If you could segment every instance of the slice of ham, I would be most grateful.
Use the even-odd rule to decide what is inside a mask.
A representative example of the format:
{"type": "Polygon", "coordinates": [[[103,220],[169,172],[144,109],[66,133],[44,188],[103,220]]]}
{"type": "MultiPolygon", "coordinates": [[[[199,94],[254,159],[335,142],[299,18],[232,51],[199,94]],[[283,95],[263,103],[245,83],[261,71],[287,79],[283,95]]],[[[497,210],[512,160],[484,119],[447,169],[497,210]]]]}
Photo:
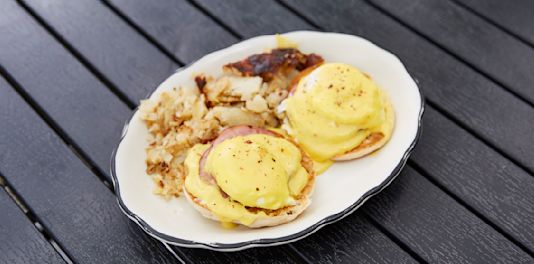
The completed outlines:
{"type": "MultiPolygon", "coordinates": [[[[244,136],[252,134],[263,134],[277,137],[281,137],[281,135],[269,130],[262,128],[255,127],[243,125],[238,125],[240,126],[235,126],[224,129],[219,135],[212,143],[210,147],[203,154],[200,160],[200,165],[199,174],[201,179],[205,182],[212,185],[217,185],[215,178],[210,174],[205,171],[204,167],[208,156],[211,151],[215,146],[219,144],[225,140],[240,136],[244,136]]],[[[227,195],[223,193],[223,196],[227,195]]]]}

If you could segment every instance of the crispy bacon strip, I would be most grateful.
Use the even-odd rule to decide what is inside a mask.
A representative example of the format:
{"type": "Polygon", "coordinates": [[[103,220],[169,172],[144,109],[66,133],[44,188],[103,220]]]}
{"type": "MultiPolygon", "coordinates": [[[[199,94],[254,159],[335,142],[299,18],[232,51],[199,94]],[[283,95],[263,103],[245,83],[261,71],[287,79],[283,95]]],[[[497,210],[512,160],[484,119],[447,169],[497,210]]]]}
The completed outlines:
{"type": "Polygon", "coordinates": [[[223,68],[230,71],[236,72],[243,76],[260,76],[265,81],[271,81],[277,73],[283,70],[291,69],[295,69],[300,71],[312,66],[322,63],[324,61],[321,56],[314,54],[309,54],[307,55],[302,53],[298,50],[293,48],[281,48],[272,50],[268,53],[264,53],[252,55],[241,61],[227,64],[223,68]]]}

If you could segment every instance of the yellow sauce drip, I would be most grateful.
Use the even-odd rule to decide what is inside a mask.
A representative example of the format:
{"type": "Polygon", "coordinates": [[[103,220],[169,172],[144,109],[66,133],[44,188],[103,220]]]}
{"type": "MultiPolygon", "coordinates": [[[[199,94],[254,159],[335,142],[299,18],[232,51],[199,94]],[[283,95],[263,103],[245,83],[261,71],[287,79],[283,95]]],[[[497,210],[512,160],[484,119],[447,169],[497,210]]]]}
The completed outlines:
{"type": "Polygon", "coordinates": [[[221,222],[221,226],[226,229],[232,229],[238,226],[236,225],[238,224],[236,224],[232,222],[221,222]]]}
{"type": "Polygon", "coordinates": [[[314,170],[316,173],[316,175],[319,175],[326,171],[333,163],[333,161],[332,160],[328,160],[320,161],[313,160],[314,166],[314,170]]]}
{"type": "Polygon", "coordinates": [[[296,43],[279,34],[276,34],[276,38],[277,48],[297,48],[298,46],[296,43]]]}
{"type": "MultiPolygon", "coordinates": [[[[327,170],[333,163],[333,161],[331,160],[318,161],[313,159],[312,158],[314,171],[316,175],[317,176],[321,174],[327,170]]],[[[277,133],[282,135],[286,137],[289,137],[287,131],[281,128],[267,128],[270,130],[277,133]]]]}

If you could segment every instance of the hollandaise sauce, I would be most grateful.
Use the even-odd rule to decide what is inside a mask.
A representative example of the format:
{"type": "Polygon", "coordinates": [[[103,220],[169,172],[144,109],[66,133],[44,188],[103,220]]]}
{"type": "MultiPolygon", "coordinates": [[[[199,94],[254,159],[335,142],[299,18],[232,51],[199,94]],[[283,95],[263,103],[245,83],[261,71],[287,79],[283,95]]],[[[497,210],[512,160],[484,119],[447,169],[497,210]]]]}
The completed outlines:
{"type": "MultiPolygon", "coordinates": [[[[313,166],[316,177],[328,169],[333,163],[333,161],[331,160],[326,160],[322,161],[312,160],[313,162],[313,166]]],[[[285,130],[282,128],[269,128],[269,130],[270,130],[284,136],[289,137],[289,135],[286,130],[285,130]]]]}
{"type": "Polygon", "coordinates": [[[325,170],[331,162],[330,158],[347,152],[358,146],[373,132],[381,132],[388,138],[393,124],[387,121],[388,117],[386,109],[390,106],[387,98],[382,90],[369,78],[356,68],[346,64],[338,63],[327,63],[318,67],[306,76],[301,78],[293,95],[288,98],[286,111],[289,123],[289,132],[310,156],[314,159],[316,168],[325,170]]]}
{"type": "Polygon", "coordinates": [[[184,184],[188,192],[202,201],[201,204],[205,206],[223,222],[238,222],[245,225],[251,225],[258,216],[266,214],[261,210],[250,211],[245,207],[250,207],[274,210],[295,204],[296,200],[303,189],[308,183],[310,175],[301,164],[302,156],[299,148],[286,139],[264,134],[252,134],[244,136],[240,136],[228,139],[218,144],[212,149],[207,158],[204,169],[208,173],[216,180],[217,184],[211,184],[202,179],[199,175],[199,165],[202,154],[208,149],[209,145],[198,144],[191,149],[185,161],[185,166],[189,173],[184,184]],[[222,191],[228,196],[223,196],[222,191]]]}
{"type": "Polygon", "coordinates": [[[283,36],[279,34],[276,34],[276,38],[277,48],[297,48],[298,46],[296,43],[283,36]]]}

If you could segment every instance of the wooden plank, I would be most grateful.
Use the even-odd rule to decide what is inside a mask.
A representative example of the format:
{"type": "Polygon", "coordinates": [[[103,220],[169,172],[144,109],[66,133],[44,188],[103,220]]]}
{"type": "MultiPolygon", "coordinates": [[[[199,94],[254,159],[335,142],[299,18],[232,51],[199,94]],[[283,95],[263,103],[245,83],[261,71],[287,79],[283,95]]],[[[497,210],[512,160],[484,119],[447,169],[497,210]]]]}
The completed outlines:
{"type": "Polygon", "coordinates": [[[531,85],[534,81],[534,49],[473,14],[449,1],[431,0],[418,0],[414,1],[408,0],[399,1],[391,0],[373,0],[372,2],[415,29],[441,45],[467,62],[530,102],[534,104],[534,89],[531,89],[531,85]]]}
{"type": "Polygon", "coordinates": [[[300,252],[304,252],[307,259],[314,263],[418,263],[404,251],[381,232],[366,219],[362,211],[360,210],[348,216],[339,222],[325,227],[308,237],[293,244],[300,252]]]}
{"type": "Polygon", "coordinates": [[[286,2],[326,30],[343,32],[362,36],[399,56],[414,78],[418,80],[419,85],[428,101],[446,112],[448,116],[452,118],[494,146],[532,172],[534,168],[534,144],[524,144],[534,141],[534,109],[482,76],[390,18],[386,16],[362,1],[336,1],[330,4],[291,0],[286,2]],[[513,137],[509,134],[513,130],[513,137]]]}
{"type": "Polygon", "coordinates": [[[177,260],[163,245],[144,233],[121,212],[113,195],[72,152],[61,140],[17,94],[3,80],[0,84],[0,135],[0,149],[10,151],[0,153],[0,172],[21,197],[25,203],[71,258],[77,263],[145,263],[149,262],[166,263],[173,263],[177,260]]]}
{"type": "Polygon", "coordinates": [[[26,5],[41,17],[66,41],[72,46],[92,65],[133,102],[137,103],[179,67],[172,60],[167,57],[99,1],[70,1],[66,0],[51,1],[26,0],[26,5]]]}
{"type": "Polygon", "coordinates": [[[305,263],[304,260],[286,245],[279,246],[264,248],[254,248],[236,252],[219,252],[203,249],[199,249],[181,248],[181,251],[187,255],[188,260],[194,263],[218,263],[222,264],[231,263],[269,263],[273,264],[292,263],[305,263]]]}
{"type": "MultiPolygon", "coordinates": [[[[167,44],[174,46],[178,44],[174,49],[179,56],[181,60],[189,61],[196,58],[192,56],[197,52],[197,56],[208,52],[217,48],[221,48],[224,46],[213,46],[224,44],[228,45],[231,42],[224,42],[225,39],[234,41],[235,39],[221,28],[205,17],[187,3],[178,2],[170,9],[160,5],[155,8],[143,6],[144,2],[134,3],[128,2],[128,6],[142,9],[133,9],[135,15],[140,15],[143,19],[145,15],[154,18],[161,16],[173,19],[179,18],[181,21],[172,33],[180,36],[184,39],[169,36],[167,44]],[[191,37],[195,37],[192,39],[205,44],[190,43],[191,37]],[[151,13],[157,11],[158,15],[154,17],[155,13],[151,13]],[[202,41],[197,37],[203,37],[202,41]],[[210,40],[211,36],[215,39],[210,40]],[[163,15],[162,12],[168,15],[163,15]],[[178,15],[183,13],[183,16],[178,15]],[[184,24],[185,21],[189,22],[184,24]]],[[[237,262],[249,261],[251,256],[263,256],[263,259],[269,259],[275,262],[300,262],[300,257],[286,247],[279,247],[275,250],[255,249],[247,250],[248,253],[241,253],[225,254],[203,250],[180,248],[176,247],[174,249],[186,255],[192,262],[202,262],[210,260],[215,260],[237,262]]],[[[153,22],[159,22],[156,18],[153,22]]],[[[167,38],[163,37],[158,40],[167,38]]],[[[126,10],[132,11],[130,8],[126,10]]],[[[171,46],[170,50],[174,50],[171,46]]],[[[173,27],[169,25],[169,28],[173,27]]]]}
{"type": "Polygon", "coordinates": [[[423,121],[424,127],[424,132],[412,158],[418,166],[424,169],[433,179],[499,228],[526,247],[530,252],[534,252],[534,178],[466,132],[455,125],[432,108],[427,108],[423,121]]]}
{"type": "MultiPolygon", "coordinates": [[[[338,224],[325,227],[312,235],[292,244],[306,259],[310,263],[339,263],[343,262],[348,263],[356,262],[363,263],[416,263],[411,257],[366,220],[362,218],[361,214],[352,214],[338,224]]],[[[190,249],[182,248],[181,250],[188,255],[194,252],[196,256],[194,260],[195,263],[286,263],[299,263],[299,258],[294,251],[290,250],[288,246],[275,246],[277,247],[249,249],[241,252],[226,253],[222,253],[199,249],[190,249]]]]}
{"type": "Polygon", "coordinates": [[[527,254],[455,201],[418,173],[411,168],[407,166],[393,184],[362,207],[363,211],[428,262],[457,263],[531,263],[534,259],[527,254]]]}
{"type": "Polygon", "coordinates": [[[0,1],[0,9],[3,13],[0,17],[0,63],[10,74],[60,128],[102,172],[110,179],[108,173],[109,169],[111,152],[118,142],[123,125],[129,116],[131,110],[56,41],[21,8],[13,1],[0,1]]]}
{"type": "MultiPolygon", "coordinates": [[[[387,262],[394,263],[414,261],[411,257],[377,229],[360,216],[362,214],[356,214],[348,217],[338,225],[326,227],[315,234],[294,244],[300,252],[305,252],[307,258],[312,262],[349,262],[354,261],[376,263],[382,263],[387,262]]],[[[255,2],[236,0],[216,4],[209,1],[197,0],[203,6],[225,23],[232,27],[239,35],[249,37],[260,34],[269,34],[300,29],[312,29],[312,27],[302,20],[291,13],[286,9],[276,3],[263,1],[255,2]]]]}
{"type": "Polygon", "coordinates": [[[484,17],[506,29],[525,40],[534,46],[534,29],[533,24],[534,2],[530,0],[514,0],[510,1],[490,0],[462,0],[457,2],[468,7],[484,17]]]}
{"type": "MultiPolygon", "coordinates": [[[[414,160],[417,165],[428,171],[429,175],[482,215],[490,220],[500,228],[531,249],[534,239],[534,220],[530,216],[534,210],[534,178],[466,132],[434,110],[431,106],[428,110],[423,123],[425,132],[416,152],[414,160]],[[443,162],[434,162],[441,159],[443,162]]],[[[249,10],[249,6],[255,6],[260,3],[243,4],[236,1],[225,1],[226,12],[220,14],[220,19],[226,22],[237,16],[232,10],[239,13],[243,10],[249,10]]],[[[268,21],[261,24],[246,23],[235,29],[239,33],[265,29],[270,27],[268,21]]],[[[267,21],[272,11],[266,6],[262,6],[262,10],[267,10],[262,13],[266,18],[261,21],[267,21]]],[[[287,19],[298,19],[295,15],[291,14],[287,19]]]]}
{"type": "MultiPolygon", "coordinates": [[[[10,29],[0,27],[0,31],[4,37],[0,42],[0,47],[6,47],[6,51],[0,51],[0,62],[45,110],[83,150],[88,149],[89,156],[102,161],[97,164],[107,172],[111,150],[117,143],[123,123],[128,117],[128,108],[112,94],[52,39],[15,5],[4,4],[5,10],[9,10],[10,16],[5,16],[6,24],[16,24],[19,28],[10,29]],[[23,41],[25,36],[35,40],[30,43],[23,41]],[[31,72],[39,72],[38,76],[33,76],[31,72]],[[47,50],[47,53],[39,53],[40,50],[47,50]],[[16,54],[28,54],[27,57],[16,54]],[[89,100],[81,98],[94,98],[89,100]],[[57,65],[53,68],[50,64],[57,65]],[[56,67],[61,64],[61,68],[56,67]]],[[[147,246],[148,253],[140,257],[154,258],[165,262],[170,253],[158,251],[161,245],[153,240],[146,240],[145,234],[120,214],[110,193],[106,198],[94,201],[96,207],[103,207],[108,210],[117,210],[114,217],[119,219],[114,225],[121,225],[117,229],[131,229],[130,237],[134,238],[139,237],[144,238],[138,248],[131,249],[142,252],[143,244],[150,243],[155,245],[147,246]]],[[[188,257],[196,262],[196,258],[205,258],[206,253],[192,251],[188,251],[188,257]]],[[[120,243],[120,236],[116,236],[115,240],[111,239],[108,243],[98,242],[111,247],[116,243],[120,243]]],[[[278,254],[278,260],[284,262],[289,260],[286,255],[278,254]]],[[[238,259],[243,258],[244,254],[235,254],[231,257],[238,259]]],[[[90,180],[97,180],[91,175],[80,175],[90,180]]],[[[97,251],[91,251],[86,253],[85,257],[89,257],[97,251]]],[[[119,255],[117,260],[127,260],[125,256],[119,255]]],[[[84,228],[90,230],[96,228],[88,226],[84,228]]],[[[75,234],[79,237],[85,237],[80,234],[75,234]]],[[[73,186],[78,189],[83,186],[73,186]]],[[[110,237],[115,233],[109,232],[110,237]]],[[[82,250],[81,246],[75,250],[82,250]]],[[[139,246],[135,244],[129,247],[139,246]]]]}
{"type": "Polygon", "coordinates": [[[226,47],[235,42],[236,38],[229,34],[221,27],[185,1],[159,1],[157,4],[151,1],[135,0],[112,0],[108,2],[160,43],[165,49],[185,63],[189,63],[212,51],[226,47]]]}
{"type": "MultiPolygon", "coordinates": [[[[409,169],[403,174],[410,173],[418,176],[416,184],[410,184],[400,190],[399,184],[394,183],[385,193],[380,195],[367,206],[376,209],[364,209],[373,219],[382,224],[394,235],[398,237],[427,260],[436,260],[440,257],[449,257],[457,262],[462,262],[475,260],[492,259],[492,250],[486,252],[488,243],[479,241],[480,238],[492,240],[496,237],[510,248],[510,252],[502,254],[526,260],[532,261],[527,254],[508,242],[505,238],[454,201],[419,175],[409,169]],[[424,221],[415,221],[409,218],[399,218],[401,213],[424,221]],[[409,202],[403,202],[401,197],[403,195],[412,196],[409,202]],[[392,204],[390,212],[385,201],[389,199],[392,204]],[[470,226],[484,226],[475,231],[471,230],[470,226]],[[453,249],[449,245],[463,245],[462,248],[453,249]],[[449,232],[461,232],[458,234],[446,234],[449,232]],[[458,226],[458,229],[451,229],[451,226],[458,226]],[[413,224],[413,229],[405,229],[413,224]],[[451,212],[449,216],[444,216],[447,212],[451,212]],[[433,215],[437,215],[431,219],[426,219],[433,215]],[[448,223],[439,223],[440,219],[448,223]],[[391,198],[381,198],[391,195],[391,198]],[[465,235],[465,231],[472,234],[465,235]],[[424,205],[427,201],[431,204],[424,205]],[[418,234],[412,234],[415,230],[418,234]],[[431,233],[431,237],[426,236],[431,233]]],[[[325,6],[320,6],[308,4],[304,1],[297,2],[293,1],[288,4],[301,11],[308,17],[328,30],[334,30],[360,34],[381,45],[386,45],[385,39],[393,42],[387,36],[400,37],[393,32],[403,32],[401,27],[396,28],[394,22],[389,25],[386,18],[381,17],[380,13],[360,3],[356,5],[350,5],[346,2],[325,6]],[[333,19],[337,17],[347,17],[349,16],[363,22],[356,25],[344,25],[341,19],[333,19]],[[333,13],[339,14],[336,16],[329,16],[333,13]],[[370,21],[368,24],[362,21],[370,21]],[[397,30],[389,30],[390,27],[397,30]]],[[[410,40],[411,50],[421,52],[418,56],[433,51],[429,49],[423,49],[410,40]]],[[[400,43],[392,42],[397,46],[395,52],[399,52],[399,46],[404,47],[400,43]]],[[[501,244],[492,242],[492,247],[500,248],[501,244]]],[[[389,50],[396,47],[390,44],[389,50]]],[[[423,56],[420,60],[430,59],[423,56]]],[[[397,41],[409,41],[401,38],[397,41]]],[[[422,66],[418,71],[425,70],[422,66]]],[[[402,174],[400,180],[404,179],[402,174]]],[[[423,42],[420,38],[418,42],[423,42]]],[[[433,69],[429,65],[428,69],[433,69]]]]}
{"type": "MultiPolygon", "coordinates": [[[[0,263],[64,263],[61,257],[41,234],[37,230],[31,221],[27,218],[3,189],[0,189],[0,236],[2,240],[0,244],[0,263]]],[[[4,81],[0,79],[0,86],[5,86],[4,81]]]]}
{"type": "MultiPolygon", "coordinates": [[[[8,43],[3,43],[0,39],[0,46],[5,47],[16,45],[10,52],[0,53],[0,61],[4,66],[57,123],[62,127],[66,126],[65,132],[69,136],[84,149],[89,149],[89,156],[98,160],[102,157],[102,162],[97,164],[107,172],[111,150],[117,143],[121,128],[128,116],[128,108],[122,103],[84,69],[41,29],[37,27],[34,23],[14,6],[11,14],[18,15],[25,18],[16,17],[18,25],[27,31],[31,30],[31,37],[40,40],[33,42],[35,46],[17,45],[19,41],[23,41],[24,34],[16,35],[22,31],[6,29],[5,41],[12,40],[8,43]],[[58,62],[61,59],[60,65],[66,65],[67,69],[59,69],[64,74],[53,80],[49,80],[50,76],[56,76],[57,72],[51,70],[37,77],[29,78],[31,70],[37,70],[31,67],[23,68],[25,64],[39,66],[58,62]],[[36,54],[38,50],[43,49],[48,50],[46,54],[54,57],[42,55],[15,60],[13,49],[22,54],[36,54]],[[85,126],[88,121],[94,124],[90,129],[75,129],[81,126],[85,126]],[[36,83],[44,84],[53,88],[44,90],[36,83]],[[71,96],[68,101],[56,99],[62,97],[71,96]],[[21,66],[16,64],[23,63],[25,59],[33,63],[25,63],[21,66]],[[91,100],[84,100],[80,98],[95,98],[91,100]],[[107,147],[102,145],[101,141],[106,142],[107,147]],[[96,107],[100,111],[92,111],[96,107]],[[98,143],[95,147],[91,142],[98,143]],[[102,114],[100,110],[108,112],[102,114]],[[97,130],[91,129],[98,126],[97,130]],[[22,51],[16,49],[22,47],[22,51]],[[100,109],[101,104],[104,109],[100,109]]],[[[202,259],[206,257],[206,253],[189,250],[187,256],[196,263],[196,258],[202,259]]],[[[291,261],[288,255],[276,254],[277,251],[272,251],[273,258],[281,262],[291,261]]],[[[247,257],[243,254],[237,253],[227,257],[239,260],[247,257]]],[[[114,62],[110,58],[109,63],[114,62]]],[[[142,232],[135,228],[136,232],[142,232]]]]}
{"type": "MultiPolygon", "coordinates": [[[[471,242],[476,241],[475,239],[474,241],[472,236],[470,239],[471,242]]],[[[477,218],[472,215],[470,216],[474,219],[475,219],[477,218]]],[[[512,248],[516,248],[514,246],[509,243],[507,244],[510,244],[512,248]]],[[[491,228],[486,226],[487,229],[490,230],[491,230],[491,228]]],[[[224,21],[226,21],[224,16],[222,19],[224,21]]],[[[236,29],[238,33],[240,33],[239,29],[236,29]]],[[[502,240],[506,241],[505,238],[503,238],[501,237],[502,240]]],[[[226,15],[230,16],[233,14],[228,14],[226,15]]],[[[304,240],[302,241],[308,241],[306,240],[308,239],[304,240]]],[[[481,246],[479,245],[478,245],[479,247],[481,246]]],[[[244,7],[239,7],[242,8],[244,7]]],[[[493,232],[495,233],[494,230],[493,232]]],[[[525,256],[524,254],[523,256],[525,256]]]]}
{"type": "MultiPolygon", "coordinates": [[[[228,18],[236,17],[234,13],[230,13],[231,10],[238,11],[240,15],[246,15],[243,21],[250,21],[256,16],[259,10],[263,10],[262,15],[255,23],[244,23],[245,26],[236,28],[237,33],[244,36],[251,36],[257,34],[264,34],[281,31],[286,31],[301,28],[310,28],[301,20],[293,16],[281,6],[271,2],[260,2],[254,3],[255,7],[249,2],[228,1],[220,4],[226,6],[221,10],[213,12],[226,22],[228,18]],[[287,21],[293,21],[298,27],[291,28],[293,24],[271,26],[275,25],[269,22],[273,12],[281,12],[287,21]],[[236,4],[241,4],[237,9],[236,4]]],[[[366,259],[372,262],[380,262],[387,259],[394,260],[410,260],[409,256],[390,240],[382,234],[374,227],[366,223],[366,234],[358,227],[350,228],[346,231],[339,232],[337,228],[330,228],[331,232],[326,232],[331,239],[342,236],[361,235],[367,239],[360,238],[346,241],[336,244],[336,250],[340,252],[344,251],[347,259],[366,259]],[[355,246],[358,250],[351,248],[355,246]]],[[[194,251],[205,252],[199,255],[203,255],[207,258],[199,258],[195,261],[203,261],[210,258],[227,261],[231,260],[226,258],[232,255],[232,262],[242,262],[246,260],[248,256],[258,254],[255,252],[271,252],[264,250],[246,250],[247,253],[236,257],[235,253],[231,255],[225,254],[221,257],[216,253],[209,254],[202,250],[197,250],[181,249],[186,252],[194,251]]],[[[155,9],[157,5],[147,6],[148,2],[143,2],[140,7],[136,4],[132,4],[120,1],[113,1],[113,4],[127,14],[130,14],[124,10],[139,9],[139,11],[155,9]]],[[[311,238],[307,238],[298,243],[302,248],[306,248],[322,240],[322,236],[315,235],[311,238]]],[[[173,16],[160,16],[157,21],[161,27],[171,27],[175,22],[173,16]]],[[[180,9],[183,3],[176,1],[167,1],[162,5],[169,9],[180,9]]],[[[141,27],[146,29],[150,28],[151,20],[146,21],[141,17],[135,22],[141,27]]],[[[308,256],[313,262],[327,256],[321,256],[313,253],[312,256],[308,256]]],[[[166,36],[157,34],[153,36],[158,40],[167,38],[166,36]]],[[[335,250],[331,246],[335,244],[324,245],[324,250],[335,250]]],[[[277,256],[270,253],[271,257],[261,257],[261,259],[270,259],[277,256]]],[[[234,21],[228,24],[231,26],[236,25],[240,22],[234,21]]],[[[203,2],[207,8],[212,5],[207,2],[203,2]]],[[[335,258],[341,258],[340,254],[335,256],[335,258]]],[[[209,13],[214,10],[208,9],[209,13]]],[[[163,4],[158,1],[158,5],[163,4]]]]}
{"type": "Polygon", "coordinates": [[[246,0],[235,0],[219,2],[204,0],[193,0],[217,17],[236,32],[243,37],[248,38],[259,35],[281,33],[297,30],[309,30],[313,27],[295,16],[289,11],[278,4],[270,1],[258,1],[253,3],[246,0]]]}
{"type": "MultiPolygon", "coordinates": [[[[245,24],[247,25],[242,25],[244,26],[240,28],[249,28],[248,30],[254,31],[253,30],[255,29],[249,29],[251,28],[251,24],[245,24]]],[[[222,19],[220,16],[219,18],[226,22],[226,17],[223,16],[222,19]]],[[[241,34],[241,32],[238,27],[238,29],[234,29],[238,32],[237,33],[241,34]]],[[[247,7],[245,6],[240,6],[240,10],[244,10],[242,9],[247,7]]],[[[228,16],[232,16],[232,14],[225,14],[228,16]]],[[[211,8],[209,11],[211,12],[211,8]]],[[[304,241],[306,241],[305,239],[304,241]]]]}

